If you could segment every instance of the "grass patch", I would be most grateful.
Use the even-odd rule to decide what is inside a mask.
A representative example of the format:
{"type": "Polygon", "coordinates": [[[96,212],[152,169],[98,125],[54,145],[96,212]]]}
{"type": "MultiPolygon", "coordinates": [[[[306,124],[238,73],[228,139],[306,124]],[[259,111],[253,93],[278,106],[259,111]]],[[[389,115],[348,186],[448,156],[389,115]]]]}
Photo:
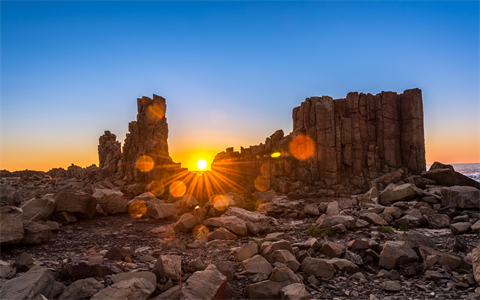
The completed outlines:
{"type": "Polygon", "coordinates": [[[311,225],[305,232],[305,234],[311,236],[320,236],[324,234],[330,237],[334,236],[336,233],[331,227],[321,228],[311,225]]]}
{"type": "Polygon", "coordinates": [[[381,226],[377,229],[381,232],[384,233],[392,233],[395,231],[389,226],[381,226]]]}
{"type": "Polygon", "coordinates": [[[408,226],[401,225],[401,227],[400,225],[398,229],[401,231],[405,231],[410,229],[409,228],[408,226]]]}

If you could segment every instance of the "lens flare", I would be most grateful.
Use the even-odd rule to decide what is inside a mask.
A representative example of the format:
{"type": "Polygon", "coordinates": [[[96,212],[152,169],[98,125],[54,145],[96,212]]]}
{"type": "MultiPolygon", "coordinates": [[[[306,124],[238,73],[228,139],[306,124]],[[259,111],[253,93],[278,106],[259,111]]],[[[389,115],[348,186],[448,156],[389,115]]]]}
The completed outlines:
{"type": "Polygon", "coordinates": [[[198,225],[193,229],[192,233],[194,238],[198,241],[203,242],[207,241],[207,237],[209,233],[209,231],[207,227],[203,225],[198,225]]]}
{"type": "Polygon", "coordinates": [[[147,190],[153,194],[157,197],[158,197],[164,194],[165,190],[165,188],[161,181],[155,180],[148,185],[147,190]]]}
{"type": "Polygon", "coordinates": [[[207,168],[208,164],[206,160],[205,159],[201,159],[197,161],[197,168],[200,170],[205,170],[207,168]]]}
{"type": "Polygon", "coordinates": [[[146,155],[145,155],[138,157],[136,164],[138,169],[143,172],[147,172],[153,169],[154,165],[154,161],[153,160],[150,156],[146,155]]]}
{"type": "Polygon", "coordinates": [[[273,166],[270,162],[266,162],[261,166],[260,170],[263,177],[269,178],[273,177],[273,166]]]}
{"type": "Polygon", "coordinates": [[[128,211],[130,215],[134,218],[141,218],[146,213],[147,209],[146,204],[142,201],[140,201],[136,200],[129,204],[128,211]]]}
{"type": "Polygon", "coordinates": [[[162,107],[156,103],[154,103],[148,107],[147,114],[147,116],[153,119],[156,119],[161,120],[164,116],[166,107],[162,107]]]}
{"type": "Polygon", "coordinates": [[[225,211],[229,206],[229,196],[223,195],[216,195],[214,199],[214,208],[219,211],[225,211]]]}
{"type": "Polygon", "coordinates": [[[181,181],[174,181],[170,186],[170,193],[175,197],[180,197],[184,195],[186,191],[186,187],[184,183],[181,181]]]}
{"type": "Polygon", "coordinates": [[[281,153],[279,152],[275,152],[271,154],[272,159],[273,158],[277,158],[281,156],[281,153]]]}
{"type": "Polygon", "coordinates": [[[266,177],[262,175],[257,177],[254,182],[255,188],[260,191],[265,191],[269,189],[270,185],[270,180],[266,177]]]}
{"type": "Polygon", "coordinates": [[[315,145],[313,141],[309,136],[303,135],[299,135],[295,137],[294,137],[292,141],[290,143],[290,151],[293,156],[298,159],[303,160],[310,158],[314,153],[315,149],[315,145]]]}
{"type": "Polygon", "coordinates": [[[165,231],[162,237],[162,241],[167,243],[172,241],[173,240],[175,236],[175,232],[173,227],[171,226],[169,226],[165,231]]]}

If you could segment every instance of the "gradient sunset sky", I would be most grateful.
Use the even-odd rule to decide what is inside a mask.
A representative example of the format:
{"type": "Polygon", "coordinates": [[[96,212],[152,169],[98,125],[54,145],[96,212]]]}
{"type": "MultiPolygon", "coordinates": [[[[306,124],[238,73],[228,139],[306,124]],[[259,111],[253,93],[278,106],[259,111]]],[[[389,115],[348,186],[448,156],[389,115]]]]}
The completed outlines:
{"type": "Polygon", "coordinates": [[[83,167],[98,163],[98,138],[108,129],[123,143],[129,122],[136,119],[136,98],[157,94],[166,98],[170,154],[176,162],[195,170],[196,160],[203,157],[210,163],[215,154],[228,148],[259,144],[278,129],[283,129],[286,135],[292,131],[292,110],[308,97],[327,95],[340,99],[352,91],[376,94],[382,91],[400,92],[417,87],[423,90],[427,163],[480,163],[479,110],[479,2],[354,1],[260,2],[168,2],[158,1],[136,2],[91,1],[69,2],[17,2],[1,1],[1,152],[0,169],[16,170],[31,169],[46,171],[55,167],[67,167],[73,163],[83,167]]]}

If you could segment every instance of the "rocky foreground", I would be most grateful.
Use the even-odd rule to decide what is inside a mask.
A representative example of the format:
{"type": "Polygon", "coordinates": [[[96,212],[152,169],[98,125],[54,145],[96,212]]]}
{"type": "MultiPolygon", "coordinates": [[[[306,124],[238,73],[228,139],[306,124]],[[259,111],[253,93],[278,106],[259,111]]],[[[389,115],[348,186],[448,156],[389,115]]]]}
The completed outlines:
{"type": "Polygon", "coordinates": [[[162,198],[148,192],[129,198],[108,182],[90,182],[76,179],[54,180],[47,176],[0,178],[2,197],[0,228],[1,257],[0,264],[0,299],[335,299],[480,299],[480,202],[480,191],[472,182],[464,181],[448,166],[436,163],[427,173],[404,178],[396,171],[381,177],[367,193],[343,198],[309,198],[293,200],[277,194],[272,190],[250,194],[229,193],[213,197],[204,205],[189,195],[162,198]]]}

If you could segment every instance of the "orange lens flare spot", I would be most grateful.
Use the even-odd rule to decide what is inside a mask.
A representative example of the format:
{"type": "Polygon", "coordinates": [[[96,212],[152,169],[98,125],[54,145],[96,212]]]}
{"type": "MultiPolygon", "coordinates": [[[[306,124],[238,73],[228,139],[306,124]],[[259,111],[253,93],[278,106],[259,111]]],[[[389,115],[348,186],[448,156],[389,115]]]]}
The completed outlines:
{"type": "Polygon", "coordinates": [[[295,137],[294,137],[292,141],[290,143],[290,151],[292,155],[296,158],[300,160],[305,160],[309,158],[314,154],[315,150],[315,145],[313,139],[306,135],[299,135],[295,137]]]}
{"type": "Polygon", "coordinates": [[[216,195],[214,199],[214,208],[219,211],[225,211],[229,206],[229,204],[230,200],[228,196],[222,195],[216,195]]]}
{"type": "Polygon", "coordinates": [[[192,232],[194,238],[198,241],[203,242],[207,241],[209,230],[206,226],[202,225],[195,226],[192,232]]]}
{"type": "Polygon", "coordinates": [[[165,107],[161,107],[161,106],[155,103],[148,107],[147,114],[148,117],[151,118],[161,120],[165,115],[165,107]]]}
{"type": "Polygon", "coordinates": [[[158,180],[154,180],[148,185],[147,190],[153,194],[157,197],[158,197],[164,194],[165,190],[165,188],[163,184],[159,181],[158,180]]]}
{"type": "Polygon", "coordinates": [[[201,159],[197,161],[197,168],[200,170],[205,170],[207,168],[208,164],[206,160],[205,159],[201,159]]]}
{"type": "Polygon", "coordinates": [[[167,243],[172,241],[173,240],[175,236],[175,232],[173,227],[171,226],[169,226],[165,231],[163,234],[162,239],[162,241],[167,243]]]}
{"type": "Polygon", "coordinates": [[[185,184],[181,181],[174,181],[170,186],[170,193],[175,197],[181,197],[185,194],[186,190],[186,188],[185,184]]]}
{"type": "Polygon", "coordinates": [[[263,176],[259,176],[255,179],[254,184],[256,189],[260,191],[265,191],[269,189],[270,187],[270,181],[267,177],[263,176]]]}
{"type": "Polygon", "coordinates": [[[143,172],[147,172],[153,169],[154,165],[154,161],[153,160],[150,156],[145,155],[138,157],[136,164],[138,169],[143,172]]]}
{"type": "Polygon", "coordinates": [[[137,201],[134,201],[129,205],[128,210],[129,214],[134,218],[141,218],[146,213],[147,209],[146,204],[142,201],[137,201]]]}
{"type": "Polygon", "coordinates": [[[272,159],[273,158],[277,158],[281,156],[281,153],[279,152],[275,152],[271,154],[272,159]]]}

